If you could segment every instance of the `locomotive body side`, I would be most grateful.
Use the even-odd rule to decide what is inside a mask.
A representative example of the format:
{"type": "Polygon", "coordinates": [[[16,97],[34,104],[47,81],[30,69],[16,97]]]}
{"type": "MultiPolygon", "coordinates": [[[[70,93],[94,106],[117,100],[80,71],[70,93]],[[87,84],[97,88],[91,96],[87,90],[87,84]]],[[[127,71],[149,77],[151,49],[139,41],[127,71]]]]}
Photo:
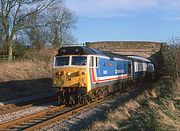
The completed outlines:
{"type": "Polygon", "coordinates": [[[91,90],[95,89],[99,87],[102,87],[119,83],[119,82],[126,81],[128,79],[132,79],[133,75],[132,66],[132,61],[128,59],[122,58],[112,58],[104,56],[99,56],[95,59],[97,59],[98,63],[96,67],[97,68],[94,68],[90,69],[91,86],[91,90]]]}

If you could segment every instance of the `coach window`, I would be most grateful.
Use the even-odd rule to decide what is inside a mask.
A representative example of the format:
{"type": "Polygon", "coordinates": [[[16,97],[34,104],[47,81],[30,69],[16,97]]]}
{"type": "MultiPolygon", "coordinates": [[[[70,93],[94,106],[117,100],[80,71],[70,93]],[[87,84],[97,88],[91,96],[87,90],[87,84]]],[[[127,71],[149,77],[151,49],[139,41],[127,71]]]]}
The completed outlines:
{"type": "Polygon", "coordinates": [[[138,71],[143,71],[143,64],[142,63],[138,63],[138,71]]]}

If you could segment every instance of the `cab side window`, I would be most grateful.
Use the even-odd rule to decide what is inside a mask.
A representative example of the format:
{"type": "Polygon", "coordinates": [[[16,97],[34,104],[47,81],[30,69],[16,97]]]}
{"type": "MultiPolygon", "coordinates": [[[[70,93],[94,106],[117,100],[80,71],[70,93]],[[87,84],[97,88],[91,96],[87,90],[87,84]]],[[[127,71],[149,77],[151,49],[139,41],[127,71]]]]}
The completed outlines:
{"type": "Polygon", "coordinates": [[[95,57],[95,67],[98,67],[98,57],[95,57]]]}
{"type": "Polygon", "coordinates": [[[90,65],[88,66],[93,67],[94,67],[94,57],[92,55],[90,58],[90,65]]]}

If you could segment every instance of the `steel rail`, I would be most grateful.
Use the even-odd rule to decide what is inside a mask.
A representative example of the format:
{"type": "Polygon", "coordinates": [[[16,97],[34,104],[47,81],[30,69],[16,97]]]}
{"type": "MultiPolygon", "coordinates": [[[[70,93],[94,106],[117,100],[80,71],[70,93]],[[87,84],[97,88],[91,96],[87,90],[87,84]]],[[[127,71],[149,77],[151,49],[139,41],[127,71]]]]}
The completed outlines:
{"type": "Polygon", "coordinates": [[[69,117],[70,116],[75,114],[83,110],[87,109],[91,109],[100,104],[107,101],[108,100],[112,99],[120,95],[124,94],[124,92],[122,92],[121,90],[116,92],[104,97],[105,98],[97,99],[97,100],[85,105],[77,105],[73,107],[65,107],[64,105],[55,107],[51,109],[48,109],[44,111],[21,118],[5,123],[0,125],[0,129],[5,130],[5,129],[10,130],[22,130],[31,131],[42,128],[43,127],[51,124],[57,121],[60,121],[69,117]]]}
{"type": "Polygon", "coordinates": [[[37,124],[25,129],[25,131],[33,131],[41,128],[45,126],[49,125],[58,121],[60,121],[69,117],[72,115],[73,115],[83,110],[87,109],[91,109],[95,107],[101,103],[107,101],[108,99],[109,101],[111,97],[112,98],[116,97],[111,95],[109,96],[108,96],[102,99],[100,99],[89,104],[85,105],[81,105],[67,111],[61,114],[47,120],[41,123],[37,124]]]}
{"type": "Polygon", "coordinates": [[[24,109],[32,107],[33,105],[37,105],[42,104],[56,100],[56,98],[54,97],[45,97],[43,98],[42,98],[35,100],[24,102],[16,104],[8,104],[1,107],[0,108],[0,115],[4,115],[10,113],[24,109]]]}
{"type": "Polygon", "coordinates": [[[62,106],[58,106],[53,108],[48,109],[44,111],[39,112],[31,115],[25,116],[25,117],[10,121],[11,122],[7,122],[0,125],[0,129],[2,130],[13,127],[14,126],[18,125],[25,122],[29,121],[38,117],[40,117],[46,114],[52,112],[50,113],[57,112],[59,110],[63,109],[64,108],[63,104],[62,106]]]}
{"type": "Polygon", "coordinates": [[[103,99],[98,100],[91,103],[87,105],[77,105],[73,107],[65,107],[65,105],[63,105],[51,108],[41,112],[38,112],[38,113],[26,116],[25,117],[10,121],[11,122],[7,122],[0,125],[0,129],[3,130],[28,130],[35,130],[43,127],[44,126],[48,125],[52,123],[66,118],[78,112],[88,108],[92,108],[100,103],[101,103],[106,100],[108,100],[113,97],[112,95],[110,96],[108,96],[103,99]],[[40,121],[34,122],[32,122],[37,120],[41,120],[40,121]]]}

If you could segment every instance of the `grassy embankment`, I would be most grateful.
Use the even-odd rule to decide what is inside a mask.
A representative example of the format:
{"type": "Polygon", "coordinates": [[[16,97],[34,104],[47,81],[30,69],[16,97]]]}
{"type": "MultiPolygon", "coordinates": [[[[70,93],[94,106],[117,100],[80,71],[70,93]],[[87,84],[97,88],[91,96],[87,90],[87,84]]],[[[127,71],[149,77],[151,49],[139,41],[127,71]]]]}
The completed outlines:
{"type": "Polygon", "coordinates": [[[157,83],[153,89],[146,91],[135,99],[133,99],[126,103],[121,105],[116,109],[107,113],[107,119],[104,121],[96,121],[87,129],[85,129],[89,131],[100,130],[129,130],[127,131],[136,130],[168,130],[179,130],[180,128],[180,116],[179,118],[180,110],[180,105],[179,98],[176,96],[179,96],[180,86],[180,82],[177,80],[175,84],[173,84],[173,88],[174,90],[172,92],[172,85],[169,84],[169,81],[165,80],[166,81],[161,81],[157,83]]]}
{"type": "Polygon", "coordinates": [[[52,91],[51,79],[50,79],[52,75],[51,73],[52,59],[57,50],[55,49],[44,49],[40,51],[33,50],[27,52],[24,57],[24,60],[13,62],[4,63],[0,63],[0,101],[4,100],[17,98],[27,96],[43,93],[52,91]]]}

